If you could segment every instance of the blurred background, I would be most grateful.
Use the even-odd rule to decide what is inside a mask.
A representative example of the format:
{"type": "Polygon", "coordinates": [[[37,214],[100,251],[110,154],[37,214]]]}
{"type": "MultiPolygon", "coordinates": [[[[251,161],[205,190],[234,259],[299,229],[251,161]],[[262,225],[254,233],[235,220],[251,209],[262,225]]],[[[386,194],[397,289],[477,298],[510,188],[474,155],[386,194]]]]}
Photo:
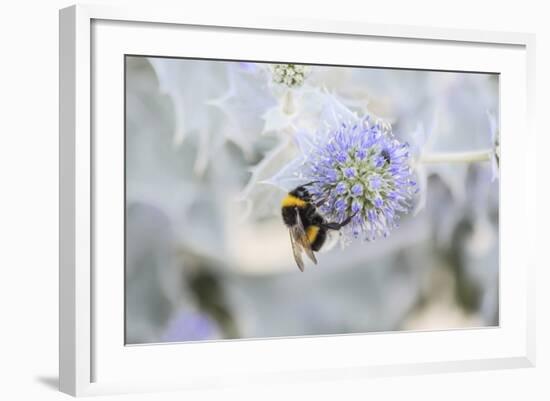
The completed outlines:
{"type": "Polygon", "coordinates": [[[357,241],[343,250],[337,246],[318,254],[319,264],[301,273],[294,262],[287,228],[282,223],[279,206],[286,189],[263,183],[280,170],[297,154],[291,133],[296,128],[314,129],[319,112],[318,92],[328,93],[359,114],[370,113],[391,124],[396,137],[409,142],[414,152],[464,152],[491,148],[494,141],[488,114],[498,119],[498,75],[484,74],[312,66],[302,86],[290,88],[274,81],[269,64],[161,58],[126,57],[126,344],[130,344],[406,330],[434,330],[498,325],[498,221],[499,189],[489,162],[425,165],[426,186],[421,189],[426,205],[403,217],[400,226],[387,238],[369,242],[357,241]]]}

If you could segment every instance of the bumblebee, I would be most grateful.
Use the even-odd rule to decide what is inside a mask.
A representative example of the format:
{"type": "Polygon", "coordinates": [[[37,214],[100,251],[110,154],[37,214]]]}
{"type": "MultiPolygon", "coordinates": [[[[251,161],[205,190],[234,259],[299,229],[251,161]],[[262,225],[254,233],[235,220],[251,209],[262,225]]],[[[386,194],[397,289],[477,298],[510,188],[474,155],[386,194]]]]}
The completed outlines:
{"type": "Polygon", "coordinates": [[[282,208],[282,216],[284,224],[289,228],[290,236],[294,258],[300,270],[304,272],[304,263],[302,257],[302,251],[317,265],[317,261],[314,252],[318,252],[326,241],[329,230],[339,230],[350,222],[353,216],[350,216],[340,223],[332,222],[326,222],[324,218],[318,213],[317,208],[322,202],[316,204],[312,203],[312,199],[306,187],[313,183],[309,183],[298,187],[288,193],[283,199],[281,204],[282,208]]]}

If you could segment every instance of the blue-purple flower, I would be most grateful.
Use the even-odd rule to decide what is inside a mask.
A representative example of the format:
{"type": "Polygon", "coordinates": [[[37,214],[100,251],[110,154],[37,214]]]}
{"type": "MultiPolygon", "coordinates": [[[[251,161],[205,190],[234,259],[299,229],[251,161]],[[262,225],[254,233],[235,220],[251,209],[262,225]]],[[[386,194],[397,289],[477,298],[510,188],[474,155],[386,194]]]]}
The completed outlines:
{"type": "Polygon", "coordinates": [[[400,213],[408,212],[411,205],[411,199],[417,188],[410,165],[409,145],[397,140],[389,130],[366,118],[356,124],[351,125],[343,123],[338,128],[318,137],[312,144],[311,150],[305,161],[308,172],[306,180],[312,182],[309,189],[315,203],[320,205],[320,211],[328,221],[342,222],[349,216],[353,216],[349,225],[342,229],[345,234],[350,234],[355,238],[361,237],[367,240],[373,240],[378,237],[389,235],[390,230],[397,226],[400,213]]]}
{"type": "Polygon", "coordinates": [[[197,341],[215,339],[220,337],[219,330],[216,323],[206,315],[198,312],[182,311],[176,315],[169,322],[161,338],[161,342],[172,342],[197,341]]]}
{"type": "Polygon", "coordinates": [[[269,179],[263,182],[278,186],[288,191],[299,185],[309,183],[308,189],[321,214],[329,222],[341,223],[351,216],[351,222],[341,229],[343,244],[354,237],[369,240],[387,236],[393,227],[397,226],[400,216],[410,211],[413,195],[417,194],[418,188],[412,167],[412,162],[408,144],[400,141],[393,135],[390,124],[368,114],[361,119],[341,102],[335,95],[327,93],[324,97],[315,132],[299,129],[293,134],[300,154],[269,179]]]}

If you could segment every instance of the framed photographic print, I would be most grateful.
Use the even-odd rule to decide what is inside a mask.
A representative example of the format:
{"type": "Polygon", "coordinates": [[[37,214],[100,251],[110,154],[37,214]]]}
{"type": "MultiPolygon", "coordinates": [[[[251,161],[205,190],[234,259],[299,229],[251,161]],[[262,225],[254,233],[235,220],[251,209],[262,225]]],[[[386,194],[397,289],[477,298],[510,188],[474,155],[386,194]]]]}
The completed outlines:
{"type": "Polygon", "coordinates": [[[533,35],[315,21],[223,18],[137,9],[114,9],[102,6],[73,6],[60,12],[60,244],[60,388],[73,395],[219,387],[251,383],[277,383],[415,373],[533,366],[534,361],[533,264],[534,135],[531,130],[534,42],[533,35]]]}

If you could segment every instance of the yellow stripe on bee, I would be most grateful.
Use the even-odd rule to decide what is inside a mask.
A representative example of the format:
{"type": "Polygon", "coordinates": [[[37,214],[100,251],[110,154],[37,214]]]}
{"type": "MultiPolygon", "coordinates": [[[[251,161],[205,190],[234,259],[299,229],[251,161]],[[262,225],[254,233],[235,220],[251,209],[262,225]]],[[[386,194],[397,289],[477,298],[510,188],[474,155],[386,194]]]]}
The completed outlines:
{"type": "Polygon", "coordinates": [[[307,204],[307,202],[303,200],[292,195],[287,195],[282,201],[282,207],[295,207],[293,206],[300,207],[305,207],[307,204]]]}
{"type": "Polygon", "coordinates": [[[314,244],[313,243],[317,237],[319,231],[319,227],[317,226],[308,226],[306,230],[306,235],[310,244],[314,244]]]}

